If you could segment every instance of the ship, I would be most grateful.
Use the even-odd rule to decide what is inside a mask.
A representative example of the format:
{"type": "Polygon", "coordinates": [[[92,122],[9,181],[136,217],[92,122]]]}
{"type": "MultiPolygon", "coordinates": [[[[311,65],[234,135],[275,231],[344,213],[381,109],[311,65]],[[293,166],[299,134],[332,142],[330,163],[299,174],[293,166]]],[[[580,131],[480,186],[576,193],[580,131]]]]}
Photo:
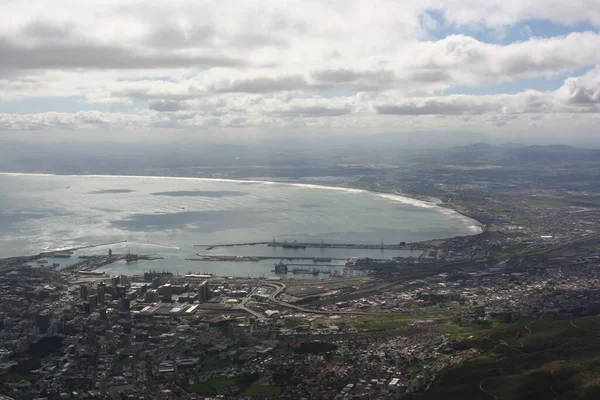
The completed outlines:
{"type": "Polygon", "coordinates": [[[144,273],[144,281],[149,282],[150,282],[155,278],[168,278],[172,276],[172,272],[169,272],[164,270],[160,272],[155,270],[151,270],[149,271],[144,273]]]}
{"type": "Polygon", "coordinates": [[[330,258],[322,257],[318,257],[313,259],[313,263],[330,262],[333,260],[330,258]]]}
{"type": "Polygon", "coordinates": [[[275,268],[274,272],[278,274],[284,274],[288,273],[288,266],[281,261],[279,263],[274,265],[275,267],[275,268]]]}
{"type": "Polygon", "coordinates": [[[295,274],[310,274],[313,272],[307,269],[299,268],[295,268],[291,271],[295,274]]]}
{"type": "Polygon", "coordinates": [[[305,249],[306,247],[307,246],[303,244],[291,243],[284,243],[280,246],[283,248],[300,249],[305,249]]]}
{"type": "Polygon", "coordinates": [[[61,258],[69,258],[72,256],[72,252],[70,251],[56,251],[51,254],[52,257],[61,258]]]}

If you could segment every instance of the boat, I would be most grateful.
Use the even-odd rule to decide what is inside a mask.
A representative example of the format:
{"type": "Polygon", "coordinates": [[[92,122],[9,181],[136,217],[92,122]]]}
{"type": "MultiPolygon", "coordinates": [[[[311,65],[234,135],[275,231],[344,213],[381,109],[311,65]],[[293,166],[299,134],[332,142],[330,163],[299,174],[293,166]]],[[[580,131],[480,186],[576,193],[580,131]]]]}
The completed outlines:
{"type": "Polygon", "coordinates": [[[274,265],[275,267],[275,268],[274,272],[280,274],[288,273],[288,266],[281,261],[279,263],[274,265]]]}
{"type": "Polygon", "coordinates": [[[330,258],[322,257],[318,257],[313,259],[313,263],[330,262],[333,260],[330,258]]]}
{"type": "Polygon", "coordinates": [[[52,252],[51,256],[57,258],[69,258],[72,256],[72,252],[70,251],[57,251],[53,253],[52,252]]]}
{"type": "Polygon", "coordinates": [[[44,264],[48,263],[48,261],[44,259],[42,259],[35,262],[39,264],[44,264]]]}
{"type": "Polygon", "coordinates": [[[311,274],[312,272],[311,270],[299,268],[295,268],[291,271],[295,274],[311,274]]]}
{"type": "Polygon", "coordinates": [[[291,243],[285,243],[280,246],[283,248],[300,249],[305,249],[307,245],[291,243]]]}
{"type": "Polygon", "coordinates": [[[103,272],[99,271],[78,271],[77,273],[81,275],[92,276],[102,276],[107,275],[103,272]]]}

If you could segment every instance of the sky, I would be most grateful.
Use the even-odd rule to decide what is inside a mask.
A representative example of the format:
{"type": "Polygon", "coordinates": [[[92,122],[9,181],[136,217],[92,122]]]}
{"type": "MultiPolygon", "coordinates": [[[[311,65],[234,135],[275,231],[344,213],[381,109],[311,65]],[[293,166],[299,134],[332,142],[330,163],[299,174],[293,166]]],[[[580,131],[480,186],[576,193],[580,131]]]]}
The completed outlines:
{"type": "Polygon", "coordinates": [[[40,140],[49,137],[89,139],[197,138],[307,135],[333,135],[423,131],[478,132],[504,138],[552,138],[595,137],[600,118],[600,0],[423,0],[412,2],[376,0],[285,1],[281,0],[157,1],[72,0],[28,1],[0,0],[0,138],[40,140]]]}

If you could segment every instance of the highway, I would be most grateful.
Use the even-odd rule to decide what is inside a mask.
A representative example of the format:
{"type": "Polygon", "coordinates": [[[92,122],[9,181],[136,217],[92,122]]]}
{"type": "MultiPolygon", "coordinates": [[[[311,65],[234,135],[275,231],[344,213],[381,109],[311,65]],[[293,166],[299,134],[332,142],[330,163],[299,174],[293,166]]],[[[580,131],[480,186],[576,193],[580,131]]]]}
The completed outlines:
{"type": "Polygon", "coordinates": [[[266,319],[266,317],[260,313],[257,312],[247,307],[246,308],[246,303],[250,300],[257,290],[259,288],[255,288],[255,289],[242,299],[240,303],[234,307],[234,308],[243,310],[256,317],[257,319],[262,320],[266,319]]]}
{"type": "MultiPolygon", "coordinates": [[[[307,313],[327,315],[343,314],[348,315],[391,315],[391,313],[360,312],[348,311],[334,311],[316,310],[300,307],[277,299],[276,297],[286,289],[286,285],[280,282],[269,282],[267,283],[263,283],[263,286],[268,286],[272,287],[276,290],[272,293],[271,293],[268,300],[282,307],[290,308],[300,312],[307,313]]],[[[397,282],[382,284],[372,288],[373,290],[396,284],[397,282]]],[[[364,293],[368,292],[364,289],[364,293]]]]}

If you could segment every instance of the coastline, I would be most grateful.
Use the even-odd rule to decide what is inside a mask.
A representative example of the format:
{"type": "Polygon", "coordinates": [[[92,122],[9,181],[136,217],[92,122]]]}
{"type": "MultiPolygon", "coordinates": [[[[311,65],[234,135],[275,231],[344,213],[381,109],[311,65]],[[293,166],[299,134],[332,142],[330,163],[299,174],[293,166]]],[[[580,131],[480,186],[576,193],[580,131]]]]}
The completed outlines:
{"type": "Polygon", "coordinates": [[[0,171],[0,175],[9,176],[39,176],[82,177],[115,178],[162,179],[174,179],[195,181],[216,182],[252,183],[261,184],[278,184],[301,187],[330,190],[337,190],[358,193],[372,193],[378,195],[384,195],[393,196],[393,198],[382,196],[391,200],[420,207],[432,208],[437,207],[444,210],[449,210],[458,214],[475,222],[473,225],[479,228],[480,232],[468,236],[474,236],[485,232],[485,224],[473,217],[463,212],[456,209],[449,203],[445,203],[436,198],[411,195],[394,191],[388,191],[367,189],[351,186],[336,185],[333,183],[324,184],[318,183],[306,183],[301,181],[283,180],[278,180],[275,178],[270,178],[276,180],[250,179],[222,178],[192,177],[188,176],[146,175],[130,175],[122,174],[118,175],[98,174],[62,174],[39,172],[4,172],[0,171]]]}

